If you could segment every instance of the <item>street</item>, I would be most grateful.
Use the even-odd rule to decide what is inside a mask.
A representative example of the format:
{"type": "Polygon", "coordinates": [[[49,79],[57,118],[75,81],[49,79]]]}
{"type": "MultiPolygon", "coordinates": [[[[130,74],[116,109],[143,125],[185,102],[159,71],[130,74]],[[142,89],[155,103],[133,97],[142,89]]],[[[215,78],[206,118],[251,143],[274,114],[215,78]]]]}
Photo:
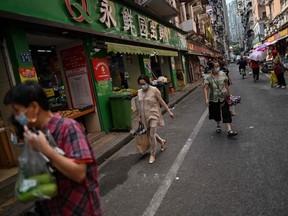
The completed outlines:
{"type": "Polygon", "coordinates": [[[134,139],[99,167],[99,178],[103,209],[103,216],[154,216],[227,215],[288,215],[288,176],[287,171],[288,157],[288,117],[288,89],[278,89],[270,87],[268,75],[260,74],[260,82],[254,83],[252,77],[247,75],[245,79],[240,76],[236,64],[230,64],[230,72],[233,82],[231,89],[232,95],[241,95],[242,103],[236,106],[236,115],[233,119],[233,129],[238,132],[238,136],[231,138],[227,138],[225,125],[222,125],[222,134],[216,134],[216,125],[214,121],[208,119],[208,112],[204,101],[203,88],[199,87],[176,106],[173,112],[176,119],[170,119],[168,115],[164,115],[166,127],[159,129],[159,135],[168,141],[166,152],[160,152],[159,146],[156,160],[152,165],[148,164],[149,154],[142,156],[136,153],[136,144],[134,139]]]}

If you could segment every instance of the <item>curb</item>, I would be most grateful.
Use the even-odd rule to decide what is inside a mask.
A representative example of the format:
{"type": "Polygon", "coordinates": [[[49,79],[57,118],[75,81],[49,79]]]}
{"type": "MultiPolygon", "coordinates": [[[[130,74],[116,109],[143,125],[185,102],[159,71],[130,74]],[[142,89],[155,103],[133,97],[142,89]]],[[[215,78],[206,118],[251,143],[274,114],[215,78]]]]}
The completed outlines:
{"type": "Polygon", "coordinates": [[[134,139],[133,135],[131,133],[127,133],[126,135],[121,138],[116,140],[117,141],[112,142],[111,145],[112,147],[108,149],[108,150],[103,153],[98,155],[98,157],[96,154],[96,158],[97,164],[98,166],[102,164],[104,162],[111,156],[118,151],[132,140],[134,139]]]}

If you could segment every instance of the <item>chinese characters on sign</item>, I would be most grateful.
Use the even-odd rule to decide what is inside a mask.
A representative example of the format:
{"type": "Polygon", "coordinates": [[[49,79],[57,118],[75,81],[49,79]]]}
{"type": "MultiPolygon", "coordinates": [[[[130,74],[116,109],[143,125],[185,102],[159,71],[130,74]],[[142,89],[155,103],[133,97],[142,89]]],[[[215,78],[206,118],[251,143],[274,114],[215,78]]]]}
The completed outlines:
{"type": "Polygon", "coordinates": [[[111,26],[111,22],[114,28],[115,26],[116,28],[117,24],[113,16],[112,15],[112,8],[113,7],[109,6],[109,0],[104,0],[101,2],[101,6],[100,11],[103,15],[100,19],[100,22],[105,23],[108,28],[112,27],[111,26]]]}
{"type": "Polygon", "coordinates": [[[92,59],[92,63],[94,72],[94,74],[96,81],[100,81],[109,80],[110,78],[110,73],[108,63],[106,59],[102,59],[98,58],[100,59],[92,59]]]}
{"type": "Polygon", "coordinates": [[[68,86],[72,101],[73,108],[81,108],[93,104],[93,102],[87,67],[87,60],[85,55],[85,51],[83,45],[79,45],[81,46],[72,47],[61,51],[61,57],[63,66],[67,81],[68,86]]]}
{"type": "Polygon", "coordinates": [[[133,19],[132,12],[130,9],[124,7],[122,12],[123,18],[124,27],[124,31],[130,31],[130,34],[134,36],[137,36],[136,33],[137,35],[135,27],[133,23],[133,19]]]}
{"type": "MultiPolygon", "coordinates": [[[[146,39],[150,39],[163,42],[167,42],[169,37],[167,31],[165,31],[166,27],[162,26],[156,22],[146,17],[136,14],[138,15],[133,16],[133,12],[135,15],[136,13],[127,7],[123,7],[120,13],[122,15],[123,27],[119,29],[131,35],[136,37],[138,36],[146,39]]],[[[85,21],[90,24],[97,22],[92,18],[96,15],[93,14],[93,8],[92,3],[88,0],[82,0],[81,3],[74,3],[70,0],[64,0],[69,13],[75,21],[80,22],[85,21]]],[[[118,27],[121,23],[117,23],[117,13],[115,5],[112,1],[106,0],[101,0],[99,10],[100,16],[98,21],[103,24],[107,27],[107,29],[118,27]]]]}

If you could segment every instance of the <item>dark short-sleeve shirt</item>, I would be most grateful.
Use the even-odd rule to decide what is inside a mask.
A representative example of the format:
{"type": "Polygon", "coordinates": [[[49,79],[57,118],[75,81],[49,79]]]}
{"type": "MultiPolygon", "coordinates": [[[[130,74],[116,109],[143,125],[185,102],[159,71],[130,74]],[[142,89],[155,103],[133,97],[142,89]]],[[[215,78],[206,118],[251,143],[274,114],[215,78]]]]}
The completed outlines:
{"type": "Polygon", "coordinates": [[[39,201],[36,206],[39,206],[43,215],[57,215],[74,216],[79,215],[100,216],[102,215],[101,210],[98,181],[96,160],[93,153],[91,145],[86,136],[81,129],[80,125],[74,120],[66,118],[63,119],[59,114],[55,114],[46,127],[46,129],[49,129],[55,140],[58,147],[65,151],[65,156],[78,163],[87,163],[87,169],[86,178],[82,183],[78,183],[68,178],[58,171],[55,172],[55,175],[58,187],[58,194],[50,200],[39,201]]]}

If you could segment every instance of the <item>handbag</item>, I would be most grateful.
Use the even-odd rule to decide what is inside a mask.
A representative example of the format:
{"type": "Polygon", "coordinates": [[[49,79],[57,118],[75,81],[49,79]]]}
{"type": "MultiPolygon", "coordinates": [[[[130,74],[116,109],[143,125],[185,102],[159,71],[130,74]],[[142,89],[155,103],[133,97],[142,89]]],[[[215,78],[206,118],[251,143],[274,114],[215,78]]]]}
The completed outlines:
{"type": "MultiPolygon", "coordinates": [[[[225,102],[230,106],[236,105],[236,104],[241,102],[241,96],[226,96],[224,99],[225,102]]],[[[219,86],[211,74],[211,77],[216,85],[221,94],[224,95],[220,88],[219,87],[219,86]]]]}
{"type": "Polygon", "coordinates": [[[143,123],[139,123],[138,129],[137,129],[135,133],[136,145],[137,152],[141,154],[145,154],[146,151],[150,149],[150,142],[147,131],[144,126],[143,123]]]}

